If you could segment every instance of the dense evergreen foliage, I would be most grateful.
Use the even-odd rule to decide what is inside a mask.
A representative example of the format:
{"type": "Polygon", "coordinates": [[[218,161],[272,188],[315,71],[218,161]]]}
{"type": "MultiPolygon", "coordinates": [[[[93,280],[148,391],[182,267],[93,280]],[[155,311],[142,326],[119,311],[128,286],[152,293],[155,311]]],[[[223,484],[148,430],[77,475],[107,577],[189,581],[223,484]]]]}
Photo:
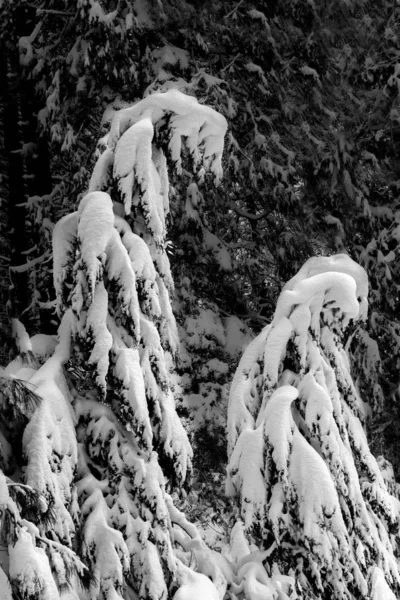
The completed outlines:
{"type": "MultiPolygon", "coordinates": [[[[0,0],[0,321],[2,366],[15,359],[2,379],[1,448],[9,514],[14,514],[14,524],[6,527],[15,543],[15,523],[27,522],[37,560],[42,551],[62,557],[66,574],[107,595],[103,579],[89,580],[85,568],[96,561],[87,549],[72,557],[63,548],[72,548],[89,514],[89,498],[102,487],[84,492],[88,471],[101,482],[112,465],[103,465],[112,437],[96,438],[94,423],[101,413],[64,412],[64,428],[71,432],[80,418],[76,442],[88,448],[89,466],[83,467],[73,442],[67,458],[61,458],[55,441],[46,451],[52,465],[48,489],[35,483],[26,453],[33,439],[31,431],[51,404],[39,373],[53,353],[64,315],[74,313],[72,352],[52,356],[58,366],[55,395],[68,405],[82,394],[94,395],[122,448],[128,441],[121,429],[132,426],[142,452],[158,451],[157,465],[178,489],[184,478],[176,450],[157,415],[161,405],[174,397],[177,412],[193,445],[194,486],[179,506],[199,526],[213,517],[218,531],[213,547],[224,544],[235,520],[227,562],[219,563],[218,572],[206,566],[207,550],[198,533],[171,502],[168,518],[185,524],[190,541],[174,532],[178,559],[158,547],[169,595],[196,570],[212,578],[222,598],[236,563],[236,585],[229,593],[253,599],[241,562],[246,551],[266,550],[265,522],[255,530],[243,528],[235,507],[241,484],[229,501],[223,492],[229,388],[243,349],[274,317],[280,293],[309,257],[345,253],[365,269],[369,283],[367,320],[352,320],[336,339],[350,359],[345,377],[364,410],[355,416],[362,422],[375,461],[372,471],[355,461],[365,504],[370,472],[385,473],[385,493],[395,497],[400,470],[399,439],[399,274],[400,208],[398,204],[400,135],[400,5],[384,0],[320,1],[301,0],[196,2],[175,0],[0,0]],[[138,170],[131,217],[125,190],[133,183],[113,163],[116,150],[115,114],[167,90],[177,90],[194,100],[224,116],[228,125],[222,161],[224,177],[218,186],[215,171],[203,167],[192,147],[172,148],[174,107],[153,119],[154,163],[167,207],[161,233],[148,226],[149,209],[137,199],[146,193],[138,170]],[[78,234],[75,211],[84,222],[88,193],[102,191],[114,200],[115,248],[132,255],[128,232],[143,238],[148,264],[136,281],[141,317],[136,316],[106,248],[95,277],[97,293],[82,254],[85,237],[78,234]],[[148,409],[128,406],[128,376],[121,366],[127,356],[141,363],[148,409]],[[89,307],[99,305],[117,325],[104,327],[110,335],[107,360],[98,350],[89,307]],[[69,508],[60,521],[61,532],[48,537],[59,508],[48,501],[48,492],[69,508]],[[143,314],[158,334],[157,343],[134,332],[143,314]],[[63,236],[66,255],[54,252],[53,234],[63,236]],[[67,462],[62,486],[53,479],[61,460],[67,462]],[[27,503],[40,504],[40,511],[29,513],[27,503]],[[189,564],[190,551],[198,565],[189,564]],[[81,496],[71,494],[75,484],[81,496]]],[[[282,550],[268,574],[271,598],[293,594],[298,570],[282,550]]],[[[124,576],[134,552],[117,549],[122,575],[111,578],[117,595],[126,585],[147,594],[145,565],[137,566],[139,586],[124,576]]],[[[387,496],[379,492],[383,508],[370,509],[393,535],[397,518],[389,516],[387,496]]],[[[317,599],[332,577],[323,569],[321,586],[306,570],[304,588],[317,599]]],[[[299,349],[292,340],[282,361],[283,369],[299,360],[299,349]]],[[[363,597],[363,583],[353,588],[346,582],[342,598],[363,597]]],[[[382,575],[370,573],[368,549],[362,576],[369,586],[382,575]]],[[[387,583],[396,595],[397,575],[385,567],[387,583]]],[[[305,393],[297,408],[303,419],[307,403],[305,393]]],[[[114,514],[106,524],[123,531],[114,514]]],[[[341,445],[349,435],[338,421],[341,445]]],[[[56,585],[63,587],[62,575],[56,575],[56,585]]],[[[348,401],[339,385],[343,407],[348,401]]],[[[340,379],[336,363],[329,366],[340,379]]],[[[114,479],[127,476],[116,469],[114,479]]]]}

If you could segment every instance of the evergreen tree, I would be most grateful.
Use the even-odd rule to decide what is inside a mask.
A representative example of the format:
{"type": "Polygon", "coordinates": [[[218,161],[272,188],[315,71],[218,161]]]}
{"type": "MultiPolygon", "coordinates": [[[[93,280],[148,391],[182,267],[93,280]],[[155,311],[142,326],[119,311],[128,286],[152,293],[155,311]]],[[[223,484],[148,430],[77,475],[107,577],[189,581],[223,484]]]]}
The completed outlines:
{"type": "MultiPolygon", "coordinates": [[[[51,508],[53,519],[41,524],[35,514],[22,521],[7,493],[14,484],[3,479],[2,497],[7,516],[17,521],[8,538],[9,578],[17,594],[30,599],[55,598],[63,587],[70,586],[73,598],[80,597],[75,578],[87,583],[90,597],[165,599],[175,590],[181,599],[196,585],[205,586],[211,597],[217,590],[206,576],[193,573],[173,552],[173,523],[180,525],[184,517],[174,508],[166,490],[183,485],[190,475],[192,454],[188,439],[176,413],[170,382],[170,372],[178,346],[177,330],[169,301],[173,286],[165,244],[169,194],[167,160],[162,148],[164,144],[176,169],[180,170],[181,152],[190,152],[194,166],[210,169],[218,181],[221,176],[221,160],[226,123],[215,111],[176,91],[154,94],[133,106],[115,113],[85,196],[76,211],[60,219],[53,232],[54,278],[60,324],[57,348],[43,365],[21,325],[19,329],[20,345],[30,359],[29,369],[20,357],[7,368],[9,376],[28,380],[40,401],[28,424],[23,423],[22,455],[18,464],[3,462],[3,468],[16,486],[29,490],[26,507],[37,493],[46,511],[51,508]]],[[[15,440],[9,433],[7,446],[13,454],[15,440]]],[[[182,547],[191,534],[181,536],[182,547]]],[[[12,400],[4,403],[4,413],[12,400]]],[[[43,341],[38,340],[43,355],[43,341]]]]}
{"type": "MultiPolygon", "coordinates": [[[[197,465],[209,477],[195,503],[191,494],[185,505],[202,513],[204,497],[214,494],[213,469],[223,471],[227,393],[243,342],[272,319],[280,289],[309,256],[344,251],[367,269],[370,288],[368,321],[349,326],[341,340],[349,356],[354,388],[367,402],[359,416],[367,430],[372,452],[387,454],[399,474],[398,349],[398,234],[399,6],[385,0],[311,4],[308,0],[261,2],[227,0],[223,2],[75,0],[0,0],[1,66],[0,121],[5,124],[0,135],[1,201],[2,340],[10,337],[9,315],[19,316],[31,332],[55,333],[61,317],[73,341],[70,352],[58,349],[58,356],[68,357],[67,385],[77,397],[88,395],[110,409],[119,422],[127,424],[134,410],[134,435],[148,442],[139,452],[157,451],[162,470],[175,485],[185,474],[168,432],[164,413],[170,390],[179,401],[179,415],[190,417],[188,432],[197,432],[197,465]],[[125,135],[107,136],[94,154],[97,139],[106,132],[108,115],[153,92],[177,89],[218,110],[228,121],[224,169],[228,176],[216,192],[212,176],[193,168],[193,156],[184,151],[177,170],[169,169],[172,199],[166,244],[163,219],[147,212],[146,187],[136,186],[130,215],[125,214],[130,180],[115,164],[124,164],[125,135]],[[106,234],[111,202],[106,195],[90,195],[81,205],[77,216],[69,215],[87,193],[92,170],[101,150],[89,192],[104,192],[112,198],[115,232],[97,263],[90,258],[91,249],[81,235],[98,201],[106,234]],[[123,246],[130,257],[143,250],[143,265],[134,264],[140,326],[134,299],[128,292],[116,258],[123,246]],[[147,404],[131,405],[128,397],[139,381],[124,368],[130,360],[141,363],[147,404]],[[51,283],[52,230],[59,217],[54,244],[56,301],[51,283]],[[176,354],[179,375],[157,368],[176,354]],[[176,331],[167,296],[174,280],[176,293],[172,309],[179,325],[176,331]],[[92,320],[98,314],[108,315],[108,325],[95,328],[92,320]],[[204,451],[209,441],[218,453],[204,451]],[[170,249],[171,272],[166,260],[170,249]]],[[[233,533],[238,581],[255,585],[258,577],[272,593],[288,594],[292,580],[283,578],[276,562],[266,579],[260,557],[241,564],[240,555],[250,550],[238,524],[233,533]]],[[[86,491],[77,503],[55,479],[50,487],[59,507],[44,510],[43,541],[52,527],[48,524],[63,502],[72,516],[72,525],[61,511],[62,532],[74,549],[82,547],[75,531],[91,515],[79,513],[86,491]]],[[[67,468],[99,478],[109,472],[99,455],[106,454],[109,441],[92,434],[97,449],[83,430],[98,417],[79,413],[79,445],[90,448],[88,467],[76,460],[72,445],[67,468]]],[[[178,153],[169,143],[172,109],[153,121],[157,149],[151,150],[156,189],[165,189],[163,155],[172,167],[178,153]]],[[[18,323],[14,336],[30,369],[39,369],[53,351],[54,340],[35,336],[25,343],[18,323]]],[[[20,440],[28,417],[20,414],[13,428],[3,430],[13,464],[25,466],[20,440]]],[[[187,566],[189,551],[199,556],[206,551],[198,539],[184,542],[183,559],[187,566]]],[[[56,462],[59,442],[50,442],[46,455],[56,462]]],[[[86,571],[77,564],[69,569],[84,580],[86,571]]],[[[30,529],[35,548],[47,546],[30,529]]],[[[10,368],[14,377],[22,366],[21,357],[10,368]]],[[[381,472],[389,477],[391,467],[380,460],[381,472]]],[[[118,589],[120,579],[110,577],[110,586],[118,589]]],[[[66,372],[57,367],[57,386],[66,372]]],[[[174,577],[163,562],[165,580],[174,577]]],[[[119,562],[126,565],[124,551],[119,547],[119,562]]],[[[25,520],[20,493],[17,508],[25,520]]],[[[182,582],[193,578],[181,569],[182,582]]],[[[387,485],[395,494],[396,484],[388,479],[387,485]]],[[[140,135],[147,136],[144,118],[140,135]]],[[[134,177],[148,176],[139,169],[134,177]]],[[[4,365],[9,353],[4,344],[4,365]]]]}
{"type": "MultiPolygon", "coordinates": [[[[213,295],[220,307],[229,297],[238,316],[257,331],[271,319],[281,285],[295,273],[308,256],[346,251],[367,270],[370,283],[370,316],[365,327],[355,330],[349,349],[355,380],[369,400],[374,413],[373,423],[367,424],[374,451],[385,446],[397,471],[399,451],[396,432],[399,421],[397,352],[390,349],[398,347],[398,278],[396,257],[398,252],[398,106],[399,98],[398,73],[399,7],[390,2],[317,3],[279,1],[268,7],[259,2],[216,2],[199,7],[182,0],[177,4],[166,4],[165,37],[196,58],[191,72],[175,69],[211,105],[224,114],[230,125],[225,156],[226,178],[221,192],[215,197],[212,192],[205,195],[215,215],[213,232],[230,253],[233,270],[220,278],[213,295]],[[173,31],[179,30],[179,40],[173,31]]],[[[182,79],[176,79],[176,85],[183,86],[182,79]]]]}
{"type": "MultiPolygon", "coordinates": [[[[228,493],[237,495],[244,527],[263,546],[269,575],[277,568],[295,580],[296,597],[348,599],[357,598],[395,598],[399,596],[400,580],[397,558],[399,507],[398,492],[369,449],[363,425],[366,405],[358,393],[351,377],[348,357],[342,345],[343,332],[352,319],[366,319],[368,284],[365,271],[345,254],[309,259],[296,276],[287,283],[279,298],[273,320],[247,348],[242,358],[233,382],[228,415],[228,440],[229,446],[228,493]]],[[[241,584],[248,600],[258,597],[251,592],[251,576],[241,584]]],[[[265,574],[267,589],[273,584],[265,574]]]]}
{"type": "MultiPolygon", "coordinates": [[[[215,194],[205,180],[199,188],[203,199],[200,245],[194,234],[182,234],[178,218],[169,230],[177,254],[190,247],[197,252],[196,265],[202,265],[193,278],[189,256],[173,272],[192,280],[193,295],[202,302],[206,299],[219,319],[219,308],[244,320],[257,331],[271,318],[281,284],[292,276],[309,255],[347,250],[356,261],[363,261],[371,280],[371,317],[367,333],[360,333],[374,377],[366,377],[360,353],[354,355],[355,369],[364,373],[360,384],[372,391],[394,456],[397,449],[389,437],[396,426],[395,397],[398,384],[392,357],[384,355],[379,360],[371,336],[397,345],[393,317],[397,309],[397,277],[392,257],[397,255],[396,224],[396,183],[398,180],[397,86],[398,7],[389,2],[311,6],[306,0],[293,3],[282,0],[267,8],[260,2],[214,2],[198,6],[184,0],[172,3],[114,2],[113,0],[74,1],[67,9],[64,2],[46,0],[39,3],[5,0],[0,4],[3,51],[21,118],[12,119],[13,153],[5,158],[21,163],[13,172],[25,170],[25,207],[19,206],[15,220],[18,227],[11,247],[27,236],[17,233],[25,227],[30,239],[24,248],[18,248],[12,266],[14,285],[19,277],[25,290],[29,281],[30,298],[19,307],[15,298],[15,317],[25,310],[23,318],[33,331],[55,332],[55,322],[50,313],[53,297],[50,295],[51,227],[85,191],[92,167],[93,140],[98,138],[104,109],[110,100],[121,105],[156,89],[177,88],[214,107],[229,120],[225,168],[229,175],[222,188],[215,194]],[[50,186],[37,184],[52,177],[50,186]],[[218,247],[222,247],[224,269],[218,247]]],[[[176,186],[182,204],[191,180],[176,186]]],[[[9,184],[22,184],[16,175],[9,184]]],[[[8,204],[24,204],[21,198],[8,204]]]]}

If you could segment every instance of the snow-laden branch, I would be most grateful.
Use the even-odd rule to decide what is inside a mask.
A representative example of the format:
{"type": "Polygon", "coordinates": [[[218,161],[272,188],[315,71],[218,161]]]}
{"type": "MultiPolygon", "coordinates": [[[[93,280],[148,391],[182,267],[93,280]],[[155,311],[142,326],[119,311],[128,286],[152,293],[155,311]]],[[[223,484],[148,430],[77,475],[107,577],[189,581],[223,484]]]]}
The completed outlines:
{"type": "Polygon", "coordinates": [[[172,89],[164,93],[153,93],[133,106],[115,112],[111,122],[110,133],[102,139],[102,144],[105,148],[94,169],[88,191],[102,190],[107,191],[111,181],[116,180],[126,214],[130,213],[132,207],[140,206],[148,229],[157,244],[163,243],[165,232],[165,217],[169,209],[169,184],[166,158],[162,150],[155,143],[160,127],[167,127],[168,149],[169,155],[177,172],[181,173],[182,154],[185,149],[189,152],[196,170],[199,166],[213,173],[217,182],[222,178],[221,161],[227,124],[225,118],[211,108],[200,104],[195,98],[172,89]]]}
{"type": "Polygon", "coordinates": [[[109,143],[111,147],[115,146],[122,135],[131,127],[143,119],[148,118],[154,127],[168,115],[170,119],[171,138],[169,144],[169,148],[173,159],[179,167],[181,163],[182,138],[185,138],[185,143],[193,158],[196,166],[201,161],[206,169],[210,169],[218,180],[222,177],[222,169],[221,162],[227,123],[224,117],[210,107],[199,104],[196,98],[183,94],[177,90],[173,89],[166,91],[152,94],[131,107],[118,111],[113,119],[110,132],[109,143]]]}

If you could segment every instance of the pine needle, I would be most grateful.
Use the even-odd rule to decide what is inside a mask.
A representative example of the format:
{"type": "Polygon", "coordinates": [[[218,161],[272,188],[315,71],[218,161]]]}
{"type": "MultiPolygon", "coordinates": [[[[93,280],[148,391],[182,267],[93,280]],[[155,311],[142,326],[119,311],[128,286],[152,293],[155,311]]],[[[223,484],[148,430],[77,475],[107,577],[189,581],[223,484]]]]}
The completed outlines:
{"type": "Polygon", "coordinates": [[[40,404],[42,400],[40,396],[33,390],[34,386],[28,382],[17,378],[5,376],[0,376],[0,392],[6,403],[6,407],[12,410],[16,417],[30,417],[40,404]]]}
{"type": "Polygon", "coordinates": [[[57,521],[57,514],[54,505],[54,500],[47,501],[41,493],[27,485],[13,482],[8,484],[8,489],[10,496],[17,505],[23,518],[32,522],[46,530],[51,529],[57,521]]]}

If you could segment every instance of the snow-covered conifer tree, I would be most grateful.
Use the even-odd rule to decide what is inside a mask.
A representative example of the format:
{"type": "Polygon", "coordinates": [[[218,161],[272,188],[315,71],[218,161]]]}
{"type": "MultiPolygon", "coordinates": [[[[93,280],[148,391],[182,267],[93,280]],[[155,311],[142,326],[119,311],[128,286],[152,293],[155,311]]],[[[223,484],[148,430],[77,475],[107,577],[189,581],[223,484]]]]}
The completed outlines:
{"type": "MultiPolygon", "coordinates": [[[[168,212],[168,178],[166,153],[179,172],[182,151],[190,153],[195,168],[207,168],[219,179],[226,120],[191,97],[172,90],[166,93],[157,93],[113,115],[109,134],[100,142],[103,150],[96,164],[87,195],[81,200],[77,211],[60,219],[53,234],[54,279],[60,323],[58,344],[52,356],[41,365],[28,339],[25,344],[33,357],[29,370],[17,359],[9,368],[9,377],[17,376],[35,386],[40,402],[23,434],[24,474],[13,471],[12,476],[41,496],[45,511],[51,505],[54,524],[37,525],[35,518],[21,523],[19,536],[11,536],[8,541],[9,579],[21,596],[38,600],[57,597],[62,586],[72,585],[71,599],[80,597],[72,576],[88,584],[90,598],[142,598],[148,600],[165,600],[176,590],[179,598],[185,598],[197,584],[217,595],[217,588],[203,575],[189,574],[187,546],[191,529],[170,499],[165,489],[184,484],[191,470],[191,447],[176,412],[170,384],[170,371],[179,343],[170,301],[173,284],[167,255],[165,219],[168,212]],[[173,550],[174,535],[183,549],[178,555],[173,550]],[[173,523],[177,524],[180,534],[173,533],[173,523]],[[31,566],[23,558],[29,552],[31,566]]],[[[8,482],[1,482],[1,506],[9,506],[8,482]]]]}
{"type": "Polygon", "coordinates": [[[228,492],[238,497],[243,528],[260,542],[265,551],[263,557],[267,572],[255,581],[249,569],[239,579],[247,600],[262,597],[254,595],[255,584],[265,586],[265,598],[275,597],[272,576],[278,570],[295,581],[291,598],[340,599],[368,598],[395,600],[400,594],[400,574],[396,556],[400,502],[392,494],[396,488],[369,449],[363,426],[367,405],[361,398],[352,380],[348,359],[341,342],[343,331],[351,320],[366,318],[368,283],[365,271],[345,254],[335,256],[311,258],[285,286],[279,298],[273,320],[246,349],[233,381],[228,414],[228,441],[229,447],[228,492]]]}

